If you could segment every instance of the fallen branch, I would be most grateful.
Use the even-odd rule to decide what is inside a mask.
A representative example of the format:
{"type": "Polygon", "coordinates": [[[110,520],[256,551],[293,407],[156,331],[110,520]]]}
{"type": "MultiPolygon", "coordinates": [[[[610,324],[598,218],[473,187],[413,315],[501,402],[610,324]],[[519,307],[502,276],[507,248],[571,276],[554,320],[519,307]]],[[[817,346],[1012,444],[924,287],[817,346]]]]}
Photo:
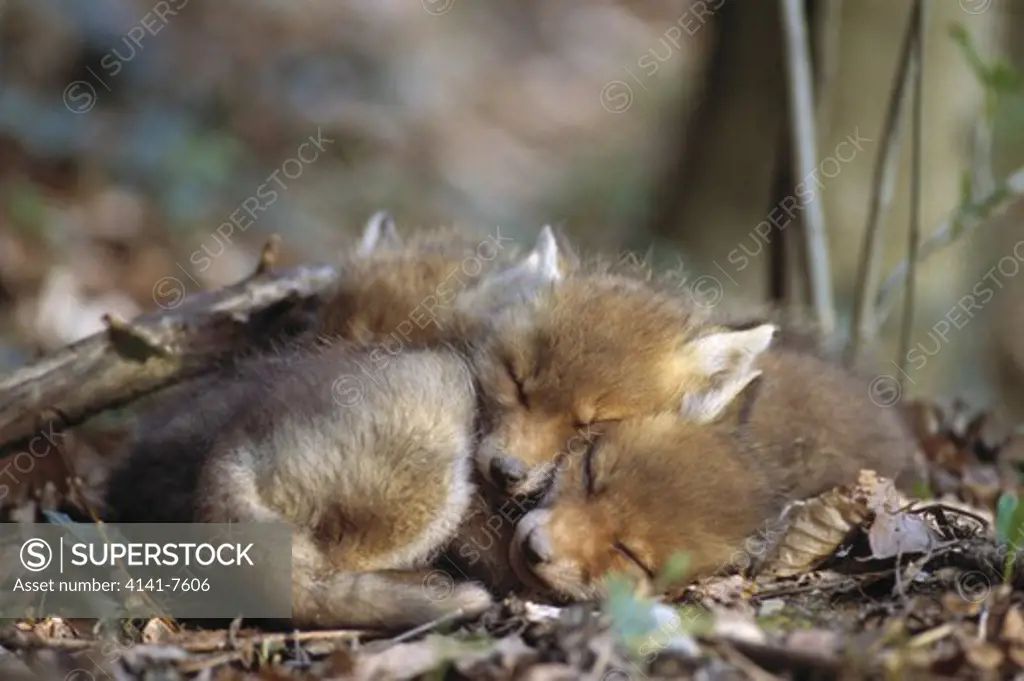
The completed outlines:
{"type": "Polygon", "coordinates": [[[337,271],[331,266],[304,266],[275,273],[270,271],[276,251],[276,242],[271,239],[254,274],[238,284],[213,292],[204,292],[185,298],[173,309],[141,315],[130,322],[111,315],[104,318],[108,329],[67,346],[0,379],[0,456],[19,451],[54,422],[42,414],[55,414],[60,428],[76,425],[97,413],[129,403],[136,398],[182,380],[210,372],[245,349],[283,333],[291,333],[304,324],[303,315],[319,304],[318,294],[337,278],[337,271]]]}

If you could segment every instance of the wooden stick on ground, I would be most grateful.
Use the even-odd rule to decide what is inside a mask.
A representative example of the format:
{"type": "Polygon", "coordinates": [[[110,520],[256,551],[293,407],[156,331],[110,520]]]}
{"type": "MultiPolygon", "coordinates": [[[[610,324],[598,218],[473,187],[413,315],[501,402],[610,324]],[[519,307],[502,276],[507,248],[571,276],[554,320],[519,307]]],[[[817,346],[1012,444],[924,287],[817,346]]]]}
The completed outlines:
{"type": "Polygon", "coordinates": [[[270,271],[276,251],[276,241],[269,242],[254,275],[237,284],[218,291],[204,292],[178,300],[175,307],[139,316],[130,322],[113,316],[106,317],[107,330],[67,346],[0,379],[0,456],[23,450],[41,434],[40,413],[59,413],[62,427],[76,425],[99,412],[126,404],[134,399],[187,378],[211,372],[245,348],[269,337],[294,315],[318,305],[318,295],[337,278],[337,271],[331,266],[304,266],[278,272],[270,271]]]}

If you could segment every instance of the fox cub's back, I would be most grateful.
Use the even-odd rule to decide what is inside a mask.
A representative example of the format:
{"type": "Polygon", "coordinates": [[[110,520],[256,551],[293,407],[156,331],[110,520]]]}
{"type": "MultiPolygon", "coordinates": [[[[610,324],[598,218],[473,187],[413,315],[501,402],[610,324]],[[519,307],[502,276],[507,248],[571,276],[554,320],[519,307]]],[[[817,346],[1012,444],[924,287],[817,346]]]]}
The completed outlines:
{"type": "Polygon", "coordinates": [[[462,294],[490,275],[513,263],[518,253],[513,241],[498,231],[488,233],[452,228],[440,228],[420,231],[403,240],[398,235],[390,216],[379,212],[370,219],[360,244],[341,264],[339,279],[327,294],[318,331],[323,336],[362,343],[381,342],[411,346],[435,345],[453,333],[454,301],[462,294]]]}

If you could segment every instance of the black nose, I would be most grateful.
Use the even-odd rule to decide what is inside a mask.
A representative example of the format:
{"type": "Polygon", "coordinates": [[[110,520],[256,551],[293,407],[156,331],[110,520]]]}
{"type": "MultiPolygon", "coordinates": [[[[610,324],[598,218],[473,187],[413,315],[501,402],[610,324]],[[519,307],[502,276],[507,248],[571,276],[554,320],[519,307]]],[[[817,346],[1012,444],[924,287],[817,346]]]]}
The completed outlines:
{"type": "Polygon", "coordinates": [[[516,459],[498,456],[493,458],[490,463],[490,474],[493,484],[502,490],[508,490],[526,478],[526,467],[516,459]]]}
{"type": "Polygon", "coordinates": [[[548,561],[550,556],[546,543],[541,535],[534,528],[523,540],[521,546],[521,554],[524,562],[531,568],[548,561]]]}

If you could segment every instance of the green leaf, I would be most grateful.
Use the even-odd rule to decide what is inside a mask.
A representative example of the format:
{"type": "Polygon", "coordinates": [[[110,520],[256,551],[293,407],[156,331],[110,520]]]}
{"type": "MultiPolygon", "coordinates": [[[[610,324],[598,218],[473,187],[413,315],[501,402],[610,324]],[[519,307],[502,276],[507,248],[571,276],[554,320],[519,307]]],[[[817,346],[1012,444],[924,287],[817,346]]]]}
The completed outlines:
{"type": "Polygon", "coordinates": [[[671,556],[657,576],[654,582],[655,591],[661,593],[680,582],[687,576],[690,565],[690,560],[689,555],[685,552],[677,552],[671,556]]]}
{"type": "Polygon", "coordinates": [[[982,84],[988,84],[988,77],[989,69],[981,58],[976,49],[969,33],[963,25],[959,23],[953,23],[950,27],[949,32],[951,37],[958,46],[968,66],[982,84]]]}
{"type": "Polygon", "coordinates": [[[635,596],[635,584],[628,578],[618,575],[611,575],[605,579],[607,587],[604,608],[612,620],[612,630],[628,647],[637,647],[657,626],[657,621],[652,611],[652,604],[635,596]]]}
{"type": "Polygon", "coordinates": [[[1014,493],[1008,492],[1001,495],[997,502],[996,513],[996,525],[997,541],[1001,544],[1007,544],[1010,536],[1012,517],[1019,504],[1018,499],[1014,493]]]}
{"type": "Polygon", "coordinates": [[[965,170],[961,171],[960,183],[959,202],[960,205],[968,205],[973,199],[973,181],[972,174],[969,170],[965,170]]]}
{"type": "Polygon", "coordinates": [[[1000,94],[1011,94],[1021,91],[1022,82],[1021,75],[1010,64],[1000,61],[995,63],[989,68],[986,80],[991,88],[1000,94]]]}
{"type": "MultiPolygon", "coordinates": [[[[1015,503],[1008,524],[1005,528],[1005,538],[1013,553],[1019,551],[1024,542],[1024,504],[1015,503]]],[[[1016,503],[1016,496],[1014,500],[1016,503]]]]}
{"type": "Polygon", "coordinates": [[[935,496],[933,491],[927,481],[923,480],[918,480],[914,482],[913,491],[913,497],[920,499],[931,499],[935,496]]]}

